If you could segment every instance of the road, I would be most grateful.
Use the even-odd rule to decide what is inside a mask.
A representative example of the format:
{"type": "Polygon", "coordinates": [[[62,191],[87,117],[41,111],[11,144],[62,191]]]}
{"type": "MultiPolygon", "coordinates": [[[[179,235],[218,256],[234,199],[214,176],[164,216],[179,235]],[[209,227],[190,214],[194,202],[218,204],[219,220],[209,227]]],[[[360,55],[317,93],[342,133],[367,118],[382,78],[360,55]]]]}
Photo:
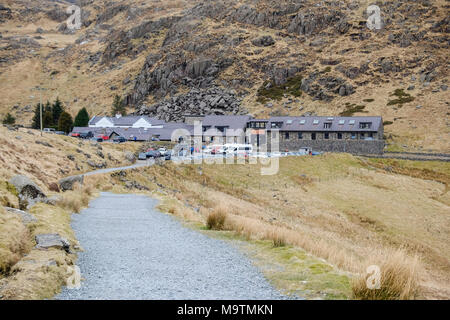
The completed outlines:
{"type": "Polygon", "coordinates": [[[100,197],[92,201],[89,207],[73,217],[72,226],[84,251],[79,253],[78,265],[84,280],[80,289],[64,289],[55,299],[282,299],[286,298],[273,288],[252,263],[231,244],[222,240],[214,239],[183,226],[178,220],[155,209],[157,200],[142,195],[102,193],[100,197]]]}

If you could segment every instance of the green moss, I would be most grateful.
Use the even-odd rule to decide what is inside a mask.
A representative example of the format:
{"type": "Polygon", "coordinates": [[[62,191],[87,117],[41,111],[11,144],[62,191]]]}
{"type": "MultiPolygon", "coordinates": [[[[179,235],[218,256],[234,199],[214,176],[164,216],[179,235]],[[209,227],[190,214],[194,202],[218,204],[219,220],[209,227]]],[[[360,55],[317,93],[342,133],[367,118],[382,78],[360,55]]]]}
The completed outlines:
{"type": "Polygon", "coordinates": [[[367,98],[369,99],[365,99],[362,101],[369,103],[374,101],[374,99],[372,98],[367,98]]]}
{"type": "Polygon", "coordinates": [[[257,101],[263,104],[270,100],[276,100],[278,101],[282,99],[285,94],[290,95],[296,97],[300,97],[302,93],[300,86],[301,86],[301,82],[302,78],[299,74],[295,76],[287,79],[286,83],[280,85],[276,85],[270,81],[265,81],[262,86],[258,89],[257,96],[258,96],[257,101]],[[272,85],[268,88],[266,88],[268,84],[272,85]]]}
{"type": "Polygon", "coordinates": [[[322,69],[321,73],[327,73],[331,71],[331,67],[329,66],[328,66],[323,70],[322,69]]]}
{"type": "Polygon", "coordinates": [[[396,89],[392,95],[390,96],[394,96],[398,98],[388,101],[387,105],[389,106],[394,105],[399,105],[400,107],[405,103],[411,102],[414,101],[415,98],[410,95],[411,94],[405,93],[403,89],[396,89]]]}
{"type": "Polygon", "coordinates": [[[384,121],[383,124],[385,126],[393,124],[393,122],[391,121],[384,121]]]}

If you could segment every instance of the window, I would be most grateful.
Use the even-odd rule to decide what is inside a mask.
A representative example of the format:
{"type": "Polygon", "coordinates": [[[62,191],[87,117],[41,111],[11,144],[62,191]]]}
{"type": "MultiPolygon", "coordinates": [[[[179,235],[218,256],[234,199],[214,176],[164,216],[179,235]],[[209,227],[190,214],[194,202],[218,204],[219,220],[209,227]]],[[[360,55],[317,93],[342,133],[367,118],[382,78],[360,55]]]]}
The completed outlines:
{"type": "Polygon", "coordinates": [[[365,138],[365,134],[363,133],[360,134],[360,139],[364,139],[365,138]]]}
{"type": "Polygon", "coordinates": [[[289,140],[289,132],[285,132],[285,139],[288,140],[289,140]]]}
{"type": "Polygon", "coordinates": [[[326,129],[330,129],[332,125],[332,123],[330,122],[325,122],[324,125],[325,130],[326,129]]]}
{"type": "Polygon", "coordinates": [[[349,120],[349,124],[352,125],[356,124],[355,123],[355,120],[349,120]]]}
{"type": "Polygon", "coordinates": [[[305,121],[307,120],[303,119],[301,121],[300,119],[300,124],[303,125],[307,122],[305,121]]]}
{"type": "Polygon", "coordinates": [[[342,139],[342,133],[338,133],[337,136],[338,139],[342,139]]]}
{"type": "Polygon", "coordinates": [[[312,133],[311,135],[311,139],[314,140],[316,140],[316,133],[312,133]]]}
{"type": "Polygon", "coordinates": [[[212,127],[210,126],[203,126],[202,129],[203,127],[203,132],[204,132],[210,129],[212,127]]]}
{"type": "Polygon", "coordinates": [[[271,128],[281,128],[283,124],[283,122],[272,122],[271,124],[271,128]]]}
{"type": "Polygon", "coordinates": [[[345,124],[345,120],[339,120],[339,125],[344,125],[345,124]]]}
{"type": "Polygon", "coordinates": [[[362,122],[359,124],[359,128],[362,129],[370,129],[371,127],[371,123],[369,122],[362,122]]]}
{"type": "Polygon", "coordinates": [[[329,139],[329,133],[327,132],[325,133],[324,134],[324,139],[329,139]]]}
{"type": "Polygon", "coordinates": [[[319,124],[319,120],[315,119],[317,120],[313,120],[313,124],[315,125],[319,124]]]}
{"type": "Polygon", "coordinates": [[[223,133],[228,127],[229,126],[218,126],[216,127],[218,131],[223,133]]]}
{"type": "Polygon", "coordinates": [[[351,139],[356,139],[356,133],[351,133],[351,139]]]}
{"type": "Polygon", "coordinates": [[[285,122],[289,125],[292,124],[293,121],[291,120],[287,120],[287,122],[285,122]]]}
{"type": "Polygon", "coordinates": [[[298,139],[303,139],[303,137],[302,132],[298,132],[298,139]]]}

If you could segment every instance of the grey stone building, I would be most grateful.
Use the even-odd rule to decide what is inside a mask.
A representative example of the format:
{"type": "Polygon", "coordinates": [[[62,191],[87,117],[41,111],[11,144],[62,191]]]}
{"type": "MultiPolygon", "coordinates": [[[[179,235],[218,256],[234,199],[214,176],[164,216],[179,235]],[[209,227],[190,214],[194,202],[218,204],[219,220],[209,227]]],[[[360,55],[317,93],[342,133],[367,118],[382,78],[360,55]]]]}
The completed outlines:
{"type": "Polygon", "coordinates": [[[383,132],[384,134],[382,118],[378,116],[368,117],[325,117],[314,116],[310,117],[273,117],[268,120],[261,120],[253,119],[248,122],[247,129],[250,130],[250,141],[255,146],[262,145],[267,142],[267,151],[273,151],[277,149],[280,151],[296,151],[301,148],[308,147],[315,151],[336,152],[346,152],[356,154],[379,154],[383,153],[384,145],[383,132]],[[274,143],[278,143],[277,147],[274,143]]]}

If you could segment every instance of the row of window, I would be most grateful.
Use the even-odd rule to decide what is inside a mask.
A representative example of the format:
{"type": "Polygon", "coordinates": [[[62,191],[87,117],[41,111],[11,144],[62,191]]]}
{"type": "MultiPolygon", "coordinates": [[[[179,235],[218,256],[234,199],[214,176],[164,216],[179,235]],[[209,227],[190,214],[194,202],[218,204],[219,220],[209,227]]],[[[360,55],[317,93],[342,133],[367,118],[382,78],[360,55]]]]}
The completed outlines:
{"type": "MultiPolygon", "coordinates": [[[[373,133],[359,133],[360,139],[368,139],[373,138],[373,133]]],[[[283,134],[285,140],[289,140],[291,136],[291,132],[284,132],[283,134]]],[[[304,135],[303,132],[297,132],[297,138],[301,140],[302,139],[304,139],[304,135]]],[[[349,138],[353,139],[357,139],[358,137],[357,133],[351,133],[349,138]]],[[[323,133],[323,138],[326,139],[330,139],[330,133],[326,132],[327,133],[323,133]]],[[[311,140],[316,140],[317,138],[317,134],[315,133],[311,133],[311,140]]],[[[336,138],[339,139],[343,139],[343,134],[341,133],[337,133],[336,138]]]]}

